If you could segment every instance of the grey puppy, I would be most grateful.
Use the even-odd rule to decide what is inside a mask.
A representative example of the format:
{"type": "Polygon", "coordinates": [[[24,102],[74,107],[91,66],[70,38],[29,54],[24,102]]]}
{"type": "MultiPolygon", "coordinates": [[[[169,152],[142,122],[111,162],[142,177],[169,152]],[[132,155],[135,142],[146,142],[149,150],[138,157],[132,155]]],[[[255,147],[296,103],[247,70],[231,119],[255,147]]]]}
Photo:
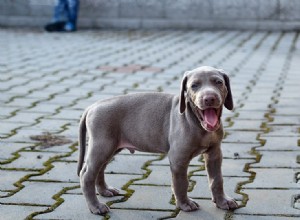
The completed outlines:
{"type": "Polygon", "coordinates": [[[99,194],[109,197],[118,195],[119,191],[107,185],[104,176],[104,171],[111,158],[122,149],[127,148],[132,152],[136,150],[145,152],[164,153],[168,155],[172,175],[173,191],[175,195],[177,207],[184,211],[191,211],[199,209],[199,205],[187,196],[188,184],[187,170],[190,160],[199,154],[203,154],[208,175],[209,182],[212,193],[212,200],[219,208],[227,210],[238,208],[237,203],[225,194],[223,188],[223,180],[221,171],[222,155],[220,146],[223,136],[223,127],[220,119],[223,105],[230,110],[234,108],[228,75],[224,71],[212,67],[204,66],[185,73],[181,85],[180,96],[161,93],[143,93],[120,96],[95,103],[86,109],[81,119],[79,136],[80,150],[78,169],[82,189],[90,211],[95,214],[106,214],[110,209],[104,204],[99,202],[96,196],[96,188],[99,194]],[[86,159],[84,164],[86,138],[86,131],[90,134],[86,159]]]}

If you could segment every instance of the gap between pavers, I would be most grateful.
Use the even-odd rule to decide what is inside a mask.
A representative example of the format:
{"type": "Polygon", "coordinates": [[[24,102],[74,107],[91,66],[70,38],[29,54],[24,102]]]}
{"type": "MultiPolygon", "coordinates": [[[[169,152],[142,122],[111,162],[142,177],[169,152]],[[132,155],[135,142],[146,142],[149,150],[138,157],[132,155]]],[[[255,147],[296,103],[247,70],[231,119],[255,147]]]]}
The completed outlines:
{"type": "Polygon", "coordinates": [[[20,156],[17,160],[12,161],[11,163],[3,165],[2,168],[4,169],[8,168],[13,169],[20,169],[37,170],[44,169],[45,167],[44,163],[50,159],[51,158],[59,155],[58,153],[46,152],[29,152],[21,151],[23,152],[19,152],[20,156]]]}
{"type": "MultiPolygon", "coordinates": [[[[33,172],[18,171],[12,170],[0,170],[0,177],[1,175],[0,182],[0,191],[15,190],[18,188],[14,184],[18,181],[25,176],[33,173],[33,172]]],[[[8,191],[7,193],[3,192],[0,192],[1,193],[8,194],[8,191]]],[[[36,173],[34,173],[34,174],[38,174],[36,173]]]]}
{"type": "Polygon", "coordinates": [[[14,156],[12,154],[22,149],[33,145],[29,144],[30,143],[23,143],[7,142],[1,140],[0,143],[0,162],[6,161],[7,160],[11,160],[14,156]]]}
{"type": "Polygon", "coordinates": [[[54,204],[56,202],[52,197],[66,187],[73,187],[79,184],[74,183],[65,183],[43,182],[35,182],[27,181],[22,183],[23,186],[24,184],[24,188],[12,196],[5,198],[1,198],[1,203],[7,204],[11,203],[14,204],[18,204],[23,205],[21,204],[34,205],[41,205],[50,206],[54,204]]]}
{"type": "Polygon", "coordinates": [[[128,200],[124,202],[120,203],[115,203],[110,207],[114,208],[135,209],[166,211],[171,211],[175,209],[176,207],[170,203],[172,196],[172,192],[171,187],[167,186],[152,186],[142,185],[144,186],[136,185],[130,185],[129,188],[130,189],[134,190],[134,192],[128,200]]]}

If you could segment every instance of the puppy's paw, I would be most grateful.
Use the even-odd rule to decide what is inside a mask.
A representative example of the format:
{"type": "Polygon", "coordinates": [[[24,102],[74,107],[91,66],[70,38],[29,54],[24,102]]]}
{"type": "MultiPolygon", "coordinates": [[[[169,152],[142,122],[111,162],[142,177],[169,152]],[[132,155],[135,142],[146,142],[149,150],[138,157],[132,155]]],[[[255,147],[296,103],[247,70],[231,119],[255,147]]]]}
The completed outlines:
{"type": "Polygon", "coordinates": [[[197,203],[191,199],[189,197],[187,201],[188,202],[177,202],[177,207],[186,212],[194,211],[199,209],[200,208],[198,204],[199,203],[197,203]]]}
{"type": "Polygon", "coordinates": [[[109,207],[106,204],[100,203],[96,206],[89,207],[90,211],[94,214],[99,215],[104,215],[110,211],[109,207]]]}
{"type": "Polygon", "coordinates": [[[105,197],[111,197],[119,195],[119,190],[115,188],[111,187],[109,187],[105,189],[100,191],[101,190],[98,190],[99,194],[100,194],[105,197]]]}
{"type": "Polygon", "coordinates": [[[213,200],[213,202],[215,202],[217,207],[221,209],[228,210],[233,210],[238,208],[238,206],[237,202],[233,199],[229,197],[226,196],[217,200],[213,200]]]}

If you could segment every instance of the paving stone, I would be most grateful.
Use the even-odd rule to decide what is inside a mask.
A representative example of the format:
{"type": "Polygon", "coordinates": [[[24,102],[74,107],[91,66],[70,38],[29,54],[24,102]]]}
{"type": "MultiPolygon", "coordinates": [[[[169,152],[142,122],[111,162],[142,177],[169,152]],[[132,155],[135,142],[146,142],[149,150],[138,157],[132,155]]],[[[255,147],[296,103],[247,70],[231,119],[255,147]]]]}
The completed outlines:
{"type": "Polygon", "coordinates": [[[0,171],[1,178],[0,181],[0,191],[16,190],[17,188],[14,184],[22,178],[26,176],[27,175],[32,174],[32,172],[17,171],[1,170],[0,171]]]}
{"type": "Polygon", "coordinates": [[[232,130],[229,128],[227,128],[226,131],[228,134],[225,139],[224,141],[229,142],[242,143],[246,143],[259,144],[259,142],[257,139],[258,133],[254,131],[236,131],[232,130]]]}
{"type": "MultiPolygon", "coordinates": [[[[268,110],[269,104],[268,102],[256,102],[258,101],[250,102],[248,101],[243,105],[242,110],[244,110],[251,111],[249,110],[256,111],[261,111],[259,112],[263,111],[267,112],[269,109],[268,110]]],[[[256,95],[255,97],[257,97],[256,95]]]]}
{"type": "Polygon", "coordinates": [[[223,158],[240,159],[247,159],[251,158],[255,159],[257,155],[251,154],[252,148],[258,147],[257,146],[257,145],[249,143],[231,143],[223,142],[221,146],[223,157],[223,158]]]}
{"type": "Polygon", "coordinates": [[[60,112],[52,116],[47,117],[57,121],[58,120],[68,121],[69,120],[74,120],[79,121],[80,118],[82,114],[82,111],[67,109],[63,109],[59,111],[60,112]]]}
{"type": "Polygon", "coordinates": [[[269,137],[265,135],[262,139],[266,141],[265,145],[263,147],[255,149],[258,151],[298,151],[299,149],[298,145],[297,147],[298,139],[297,137],[287,137],[283,136],[275,137],[269,137]]]}
{"type": "Polygon", "coordinates": [[[11,107],[7,106],[1,104],[1,106],[0,119],[4,119],[11,116],[13,112],[14,112],[19,109],[15,107],[11,107]]]}
{"type": "Polygon", "coordinates": [[[297,155],[300,155],[300,151],[297,152],[293,151],[277,151],[273,152],[267,151],[262,151],[258,152],[262,155],[260,162],[256,164],[251,164],[250,168],[300,168],[300,164],[298,163],[297,162],[297,155]]]}
{"type": "Polygon", "coordinates": [[[125,218],[130,219],[139,219],[143,220],[154,219],[160,219],[166,217],[168,217],[172,215],[172,212],[165,211],[147,210],[137,210],[127,209],[129,210],[123,209],[111,209],[111,212],[107,215],[110,216],[110,219],[115,219],[115,220],[119,219],[120,220],[125,218]]]}
{"type": "Polygon", "coordinates": [[[44,132],[48,132],[52,133],[59,132],[63,130],[64,130],[63,127],[71,123],[70,120],[64,120],[54,119],[54,117],[52,116],[48,116],[47,118],[43,118],[39,120],[39,123],[38,123],[28,129],[31,129],[40,130],[38,134],[44,132]]]}
{"type": "MultiPolygon", "coordinates": [[[[266,121],[265,115],[265,111],[250,111],[246,110],[240,109],[239,108],[238,115],[237,119],[246,120],[244,119],[253,120],[259,120],[266,121]]],[[[259,127],[261,126],[260,124],[259,127]]]]}
{"type": "Polygon", "coordinates": [[[286,97],[277,101],[279,102],[276,105],[277,108],[281,108],[290,107],[297,108],[299,104],[298,105],[299,101],[299,97],[286,97]]]}
{"type": "Polygon", "coordinates": [[[299,215],[299,210],[295,209],[291,206],[291,203],[293,196],[298,194],[300,190],[271,190],[263,189],[259,190],[255,189],[241,190],[249,196],[249,200],[246,207],[235,210],[235,213],[240,214],[244,214],[267,215],[282,215],[286,216],[299,215]]]}
{"type": "Polygon", "coordinates": [[[253,169],[252,168],[248,170],[256,173],[255,180],[251,183],[244,185],[243,188],[252,189],[258,188],[260,189],[264,188],[265,189],[296,189],[300,188],[300,184],[295,182],[295,173],[300,171],[300,168],[299,170],[291,169],[282,169],[278,168],[274,169],[261,168],[253,169]]]}
{"type": "MultiPolygon", "coordinates": [[[[57,207],[54,211],[36,216],[36,219],[66,219],[66,215],[68,219],[97,219],[101,219],[101,216],[92,214],[87,207],[85,199],[83,195],[72,195],[64,194],[60,197],[65,200],[64,201],[61,205],[57,207]]],[[[114,197],[108,198],[102,197],[100,202],[105,202],[105,203],[112,200],[120,199],[122,197],[114,197]]]]}
{"type": "Polygon", "coordinates": [[[3,162],[11,159],[15,156],[12,154],[22,149],[22,148],[26,148],[30,146],[30,144],[24,143],[20,143],[8,142],[0,141],[0,162],[3,162]]]}
{"type": "Polygon", "coordinates": [[[288,117],[284,116],[276,116],[272,122],[268,124],[273,125],[299,125],[300,121],[299,116],[295,116],[289,115],[288,117]]]}
{"type": "Polygon", "coordinates": [[[235,220],[296,220],[300,218],[298,217],[294,217],[280,216],[266,215],[268,216],[262,215],[237,215],[235,214],[233,218],[235,220]]]}
{"type": "Polygon", "coordinates": [[[45,207],[34,206],[30,206],[12,205],[7,205],[1,204],[0,207],[0,211],[3,218],[5,218],[5,220],[26,219],[29,215],[33,213],[38,212],[45,210],[45,207]]]}
{"type": "Polygon", "coordinates": [[[276,110],[276,115],[287,116],[288,116],[289,119],[289,116],[298,116],[300,115],[299,111],[296,110],[298,109],[293,106],[280,106],[279,109],[276,105],[275,107],[277,107],[276,110]]]}
{"type": "Polygon", "coordinates": [[[48,152],[61,154],[62,153],[70,153],[72,151],[70,143],[68,144],[57,146],[45,146],[47,147],[40,145],[32,148],[35,150],[43,152],[48,152]]]}
{"type": "MultiPolygon", "coordinates": [[[[168,166],[169,168],[170,164],[168,157],[167,156],[165,157],[161,160],[154,161],[150,164],[155,165],[159,165],[168,166]]],[[[201,165],[204,165],[203,161],[202,163],[201,160],[200,156],[196,156],[198,157],[195,157],[191,160],[189,165],[191,166],[189,167],[193,166],[193,167],[201,165]]]]}
{"type": "Polygon", "coordinates": [[[151,170],[151,172],[149,176],[145,179],[133,182],[135,183],[133,184],[143,184],[156,185],[171,186],[172,179],[170,167],[168,166],[148,166],[147,168],[151,170]]]}
{"type": "Polygon", "coordinates": [[[107,174],[108,173],[112,173],[131,174],[144,174],[147,172],[146,171],[142,169],[145,163],[152,160],[157,159],[157,157],[149,155],[150,156],[130,155],[116,155],[113,161],[109,163],[106,169],[107,174]]]}
{"type": "Polygon", "coordinates": [[[65,183],[43,182],[27,182],[27,181],[22,183],[23,186],[24,184],[24,188],[22,189],[14,195],[6,198],[1,198],[1,203],[4,204],[13,204],[40,205],[49,206],[54,204],[56,202],[55,201],[52,196],[56,194],[67,187],[73,187],[79,184],[75,183],[65,183]]]}
{"type": "Polygon", "coordinates": [[[131,196],[126,202],[119,203],[115,203],[111,206],[112,208],[133,209],[131,208],[138,209],[145,209],[161,211],[161,210],[170,211],[174,210],[175,206],[170,204],[172,193],[171,187],[167,186],[144,186],[132,185],[129,188],[135,191],[134,192],[131,196]]]}
{"type": "MultiPolygon", "coordinates": [[[[192,198],[211,199],[211,190],[209,189],[208,178],[205,176],[192,176],[190,179],[196,182],[196,184],[194,188],[190,193],[189,191],[189,196],[192,198]]],[[[247,179],[249,178],[235,177],[225,177],[223,178],[224,184],[224,190],[227,195],[237,200],[241,200],[243,199],[242,195],[236,193],[237,185],[238,183],[249,180],[247,179]]]]}
{"type": "Polygon", "coordinates": [[[258,132],[262,130],[261,126],[264,121],[265,120],[240,120],[239,118],[234,120],[234,124],[230,127],[230,130],[237,130],[254,131],[258,131],[258,132]]]}
{"type": "Polygon", "coordinates": [[[59,154],[50,152],[19,152],[20,156],[18,159],[8,164],[3,165],[2,168],[19,169],[39,170],[45,168],[45,164],[43,164],[51,158],[57,156],[59,156],[59,154]]]}
{"type": "Polygon", "coordinates": [[[46,115],[43,113],[35,113],[35,114],[23,112],[18,112],[16,115],[6,120],[7,123],[16,123],[20,124],[21,123],[30,124],[34,124],[38,118],[44,117],[46,115]]]}
{"type": "Polygon", "coordinates": [[[71,98],[68,96],[66,97],[61,94],[56,95],[53,99],[47,100],[47,103],[53,104],[61,106],[67,106],[73,103],[77,103],[76,102],[77,97],[73,97],[71,98]]]}
{"type": "MultiPolygon", "coordinates": [[[[235,160],[229,159],[223,159],[222,166],[222,173],[224,177],[243,177],[247,177],[251,174],[244,172],[245,166],[245,164],[252,163],[256,161],[253,159],[239,159],[235,160]]],[[[206,175],[206,171],[204,170],[205,171],[200,171],[193,173],[196,175],[206,175]]]]}
{"type": "Polygon", "coordinates": [[[200,205],[200,209],[196,211],[192,212],[186,212],[180,211],[179,214],[173,219],[183,220],[187,219],[196,220],[208,220],[206,219],[215,220],[224,219],[226,213],[227,212],[218,208],[213,204],[211,200],[205,200],[193,199],[200,205]]]}
{"type": "Polygon", "coordinates": [[[22,110],[23,112],[32,114],[39,113],[45,113],[45,115],[54,114],[58,111],[56,111],[59,107],[58,105],[52,104],[52,105],[48,103],[40,102],[42,103],[37,103],[37,104],[27,109],[22,110]]]}
{"type": "Polygon", "coordinates": [[[21,127],[26,125],[27,124],[11,123],[6,123],[5,126],[1,126],[0,129],[0,135],[1,139],[5,139],[4,138],[13,134],[15,130],[21,127]]]}
{"type": "Polygon", "coordinates": [[[22,108],[27,108],[35,105],[33,104],[40,101],[42,101],[38,98],[30,98],[22,97],[18,98],[19,97],[15,98],[11,101],[9,102],[9,106],[13,107],[22,108]]]}
{"type": "Polygon", "coordinates": [[[268,137],[275,136],[275,137],[282,136],[289,136],[298,137],[299,135],[298,129],[299,130],[298,126],[292,126],[278,125],[274,125],[270,126],[268,123],[268,129],[270,129],[268,133],[264,134],[261,134],[260,137],[263,138],[266,136],[268,137]]]}
{"type": "Polygon", "coordinates": [[[45,180],[50,181],[69,182],[75,182],[79,183],[79,178],[77,175],[77,163],[65,162],[54,162],[50,164],[55,167],[45,173],[45,174],[37,176],[34,176],[30,177],[30,180],[45,180]],[[68,174],[67,176],[65,172],[61,172],[64,170],[69,170],[68,174]]]}
{"type": "MultiPolygon", "coordinates": [[[[79,178],[77,175],[77,163],[57,162],[51,163],[54,167],[49,171],[42,175],[34,176],[30,177],[30,180],[47,181],[55,181],[64,182],[79,183],[79,178]],[[67,176],[65,172],[61,171],[66,170],[72,171],[67,176]]],[[[114,174],[107,173],[106,172],[105,177],[107,184],[121,190],[122,187],[127,184],[130,180],[142,177],[136,175],[116,174],[118,175],[114,174]]],[[[81,189],[80,189],[75,192],[73,189],[72,193],[81,193],[81,189]]],[[[123,194],[124,192],[121,191],[123,194]]]]}

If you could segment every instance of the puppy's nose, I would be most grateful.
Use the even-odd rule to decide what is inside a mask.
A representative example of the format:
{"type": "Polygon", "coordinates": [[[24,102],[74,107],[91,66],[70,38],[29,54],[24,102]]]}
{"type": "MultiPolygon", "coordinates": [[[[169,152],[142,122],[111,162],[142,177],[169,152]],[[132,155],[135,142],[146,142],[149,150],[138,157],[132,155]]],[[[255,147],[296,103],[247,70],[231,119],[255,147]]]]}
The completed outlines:
{"type": "Polygon", "coordinates": [[[203,97],[204,102],[206,106],[213,106],[215,104],[216,98],[215,96],[210,94],[211,95],[207,95],[203,97]]]}

